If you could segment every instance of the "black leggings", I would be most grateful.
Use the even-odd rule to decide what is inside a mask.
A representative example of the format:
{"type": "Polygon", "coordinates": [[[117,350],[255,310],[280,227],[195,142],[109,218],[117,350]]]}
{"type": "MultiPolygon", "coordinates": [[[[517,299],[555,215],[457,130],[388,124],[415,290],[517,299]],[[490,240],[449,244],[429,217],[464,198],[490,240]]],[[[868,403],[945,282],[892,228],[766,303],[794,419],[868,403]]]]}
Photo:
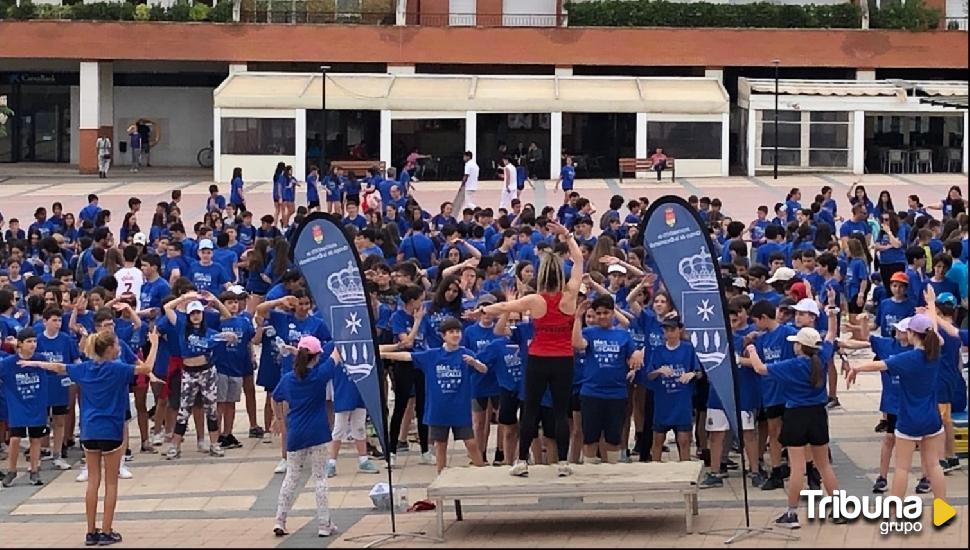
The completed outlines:
{"type": "Polygon", "coordinates": [[[425,400],[425,379],[423,373],[408,363],[396,362],[391,370],[395,394],[395,401],[390,423],[389,444],[389,453],[396,454],[401,426],[413,387],[413,393],[415,400],[415,415],[417,419],[420,448],[422,453],[428,452],[428,428],[423,419],[425,400]]]}
{"type": "Polygon", "coordinates": [[[571,389],[573,378],[573,357],[541,357],[529,355],[525,375],[525,396],[522,405],[522,416],[520,424],[519,460],[528,460],[531,444],[538,434],[538,421],[542,397],[548,385],[552,395],[556,439],[559,461],[567,461],[570,439],[569,419],[571,400],[571,389]]]}
{"type": "Polygon", "coordinates": [[[651,458],[650,449],[652,445],[652,441],[651,437],[652,431],[654,411],[654,392],[649,388],[645,388],[644,411],[643,429],[642,436],[643,440],[642,447],[639,457],[639,462],[650,462],[651,458]]]}

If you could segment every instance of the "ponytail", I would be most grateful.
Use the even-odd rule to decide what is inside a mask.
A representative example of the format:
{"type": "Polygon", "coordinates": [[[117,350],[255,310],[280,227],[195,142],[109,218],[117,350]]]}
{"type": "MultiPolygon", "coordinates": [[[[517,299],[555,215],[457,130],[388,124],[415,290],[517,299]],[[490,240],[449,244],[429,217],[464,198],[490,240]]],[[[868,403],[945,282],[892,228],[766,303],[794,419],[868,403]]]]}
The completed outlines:
{"type": "Polygon", "coordinates": [[[927,332],[919,336],[921,340],[926,359],[929,362],[935,361],[941,356],[941,347],[942,343],[940,337],[935,330],[927,330],[927,332]]]}
{"type": "Polygon", "coordinates": [[[112,332],[96,332],[96,333],[88,335],[84,341],[83,348],[83,353],[90,358],[104,359],[107,350],[117,343],[117,336],[112,332]]]}
{"type": "Polygon", "coordinates": [[[307,349],[303,348],[299,349],[295,358],[293,370],[295,375],[298,380],[302,380],[306,376],[311,364],[317,359],[317,354],[313,354],[307,349]]]}
{"type": "Polygon", "coordinates": [[[814,388],[821,388],[825,383],[824,371],[822,361],[818,354],[818,349],[805,346],[801,346],[802,352],[810,361],[810,374],[809,383],[814,388]]]}

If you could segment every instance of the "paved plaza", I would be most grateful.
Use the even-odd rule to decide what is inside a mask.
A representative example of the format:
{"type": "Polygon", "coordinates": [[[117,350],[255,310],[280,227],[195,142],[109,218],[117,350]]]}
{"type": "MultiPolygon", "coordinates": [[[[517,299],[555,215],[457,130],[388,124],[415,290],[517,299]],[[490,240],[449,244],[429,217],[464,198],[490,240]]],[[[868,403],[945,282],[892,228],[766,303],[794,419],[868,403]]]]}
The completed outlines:
{"type": "MultiPolygon", "coordinates": [[[[279,457],[279,441],[270,445],[244,437],[249,428],[243,405],[239,404],[235,431],[245,447],[227,451],[225,458],[211,458],[195,451],[190,430],[182,459],[170,463],[156,454],[137,454],[129,465],[135,478],[120,481],[117,527],[128,547],[360,547],[369,540],[351,541],[347,538],[391,530],[388,514],[373,510],[368,494],[374,484],[387,479],[385,469],[380,475],[356,474],[354,452],[346,445],[338,463],[338,475],[330,480],[330,506],[341,533],[326,540],[316,536],[313,488],[303,488],[287,526],[292,535],[278,540],[271,531],[282,476],[272,474],[279,457]]],[[[734,471],[722,487],[700,492],[696,534],[684,535],[683,502],[675,496],[539,500],[501,497],[464,504],[465,521],[457,522],[448,502],[445,546],[478,547],[720,547],[727,535],[702,532],[744,525],[741,478],[734,471]]],[[[204,211],[209,174],[194,170],[148,170],[133,177],[119,169],[107,181],[79,175],[62,168],[0,166],[0,210],[5,218],[29,219],[34,209],[61,200],[66,210],[75,212],[85,205],[87,193],[98,193],[102,206],[114,211],[113,228],[119,224],[129,197],[138,195],[144,203],[143,228],[147,229],[154,203],[167,198],[171,188],[183,189],[183,218],[195,221],[204,211]]],[[[83,483],[76,483],[78,450],[70,451],[75,470],[60,473],[43,464],[44,487],[28,487],[22,479],[9,489],[0,489],[0,547],[48,547],[81,546],[84,534],[83,483]]],[[[603,210],[613,194],[654,199],[665,194],[719,196],[727,214],[748,222],[758,205],[782,201],[789,187],[799,187],[808,201],[824,185],[833,185],[841,213],[849,210],[844,193],[859,178],[849,175],[803,175],[778,179],[735,177],[668,181],[598,179],[578,181],[577,189],[603,210]]],[[[967,473],[965,468],[948,476],[948,502],[957,509],[957,517],[943,529],[932,528],[930,498],[925,498],[924,530],[918,534],[881,536],[877,524],[859,522],[842,526],[805,521],[792,543],[761,535],[735,545],[743,547],[967,547],[967,473]]],[[[882,434],[872,432],[878,420],[879,375],[863,374],[851,391],[840,391],[841,406],[830,413],[833,458],[841,486],[851,495],[868,495],[876,475],[882,434]]],[[[898,207],[914,192],[926,202],[940,200],[950,185],[966,186],[966,177],[959,175],[866,176],[860,180],[874,198],[880,189],[889,189],[898,207]]],[[[416,444],[399,456],[401,467],[394,471],[395,487],[406,488],[410,503],[422,499],[435,474],[434,466],[418,465],[416,444]]],[[[749,490],[752,526],[767,526],[784,505],[784,491],[749,490]]],[[[453,197],[458,183],[416,183],[418,200],[434,214],[439,203],[453,197]]],[[[398,531],[434,534],[435,512],[399,513],[398,531]]],[[[522,198],[539,206],[561,204],[562,194],[546,182],[524,192],[522,198]]],[[[272,211],[269,183],[248,184],[249,206],[257,215],[272,211]]],[[[494,207],[498,201],[498,182],[484,182],[475,201],[494,207]]],[[[467,465],[463,448],[453,445],[450,464],[467,465]]],[[[386,546],[427,546],[425,541],[403,538],[386,546]]],[[[919,466],[915,459],[910,486],[915,484],[919,466]]],[[[130,447],[139,448],[136,436],[130,447]]]]}

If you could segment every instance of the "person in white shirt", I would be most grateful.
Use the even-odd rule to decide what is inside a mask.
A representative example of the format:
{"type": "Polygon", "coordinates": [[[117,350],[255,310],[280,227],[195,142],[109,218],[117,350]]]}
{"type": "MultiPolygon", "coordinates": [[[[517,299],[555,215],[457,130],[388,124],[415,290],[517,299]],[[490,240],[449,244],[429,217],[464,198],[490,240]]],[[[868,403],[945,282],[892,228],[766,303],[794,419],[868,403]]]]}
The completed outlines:
{"type": "Polygon", "coordinates": [[[141,290],[144,280],[142,270],[134,266],[139,253],[137,245],[129,245],[123,250],[124,266],[116,272],[114,276],[118,284],[117,296],[130,293],[133,294],[136,301],[135,311],[141,311],[141,290]]]}
{"type": "Polygon", "coordinates": [[[512,199],[516,198],[517,184],[517,175],[516,168],[511,162],[507,156],[502,158],[504,177],[499,208],[511,209],[512,199]]]}
{"type": "Polygon", "coordinates": [[[101,136],[97,138],[95,146],[96,146],[98,165],[99,178],[107,178],[107,174],[110,167],[112,154],[112,141],[106,136],[101,136]]]}
{"type": "Polygon", "coordinates": [[[473,158],[473,153],[467,150],[463,155],[464,163],[464,174],[462,180],[462,187],[464,190],[464,197],[460,204],[464,207],[475,209],[474,196],[478,186],[479,174],[479,167],[473,158]]]}

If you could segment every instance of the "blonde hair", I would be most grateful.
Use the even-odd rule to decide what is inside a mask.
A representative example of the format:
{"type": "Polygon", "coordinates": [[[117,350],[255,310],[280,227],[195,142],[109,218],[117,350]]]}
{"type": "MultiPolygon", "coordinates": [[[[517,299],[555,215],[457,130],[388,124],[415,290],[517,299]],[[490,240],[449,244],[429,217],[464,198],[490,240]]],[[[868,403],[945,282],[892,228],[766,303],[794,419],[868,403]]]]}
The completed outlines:
{"type": "Polygon", "coordinates": [[[562,261],[555,255],[545,251],[541,256],[539,266],[536,275],[536,290],[541,293],[555,293],[563,291],[564,277],[562,261]]]}
{"type": "Polygon", "coordinates": [[[112,332],[97,332],[90,335],[85,339],[82,352],[90,358],[94,358],[105,359],[105,355],[108,350],[118,342],[116,335],[112,332]]]}

